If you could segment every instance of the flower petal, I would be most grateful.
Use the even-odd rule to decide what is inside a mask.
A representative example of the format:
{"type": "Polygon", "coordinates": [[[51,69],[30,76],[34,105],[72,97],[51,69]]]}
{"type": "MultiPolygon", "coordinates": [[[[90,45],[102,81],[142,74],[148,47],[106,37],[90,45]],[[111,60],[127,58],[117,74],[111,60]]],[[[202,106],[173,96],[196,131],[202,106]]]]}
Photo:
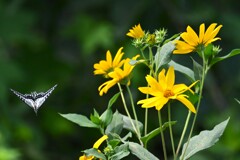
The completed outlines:
{"type": "Polygon", "coordinates": [[[158,83],[156,79],[149,75],[147,75],[146,78],[147,81],[149,86],[154,90],[157,91],[162,92],[163,90],[162,86],[160,86],[162,85],[158,83]]]}
{"type": "Polygon", "coordinates": [[[184,95],[180,95],[175,98],[178,100],[186,106],[191,112],[196,113],[196,110],[192,103],[187,99],[186,99],[184,95]]]}
{"type": "Polygon", "coordinates": [[[205,24],[204,23],[200,25],[199,30],[199,43],[203,43],[203,41],[205,30],[205,24]]]}
{"type": "Polygon", "coordinates": [[[189,26],[187,28],[187,32],[188,36],[193,40],[191,41],[195,44],[198,44],[199,40],[198,36],[193,29],[189,26]]]}
{"type": "Polygon", "coordinates": [[[192,36],[188,33],[186,32],[184,32],[181,34],[181,38],[190,45],[193,46],[199,45],[197,44],[199,43],[195,40],[193,40],[192,36]]]}
{"type": "Polygon", "coordinates": [[[104,135],[94,143],[93,148],[98,149],[99,147],[103,142],[104,141],[109,138],[108,137],[107,135],[104,135]]]}
{"type": "Polygon", "coordinates": [[[167,88],[171,90],[174,85],[175,81],[175,77],[174,68],[173,66],[170,66],[166,75],[167,88]]]}
{"type": "Polygon", "coordinates": [[[122,48],[118,48],[120,49],[118,50],[116,55],[115,56],[114,61],[113,59],[113,64],[111,64],[115,67],[120,67],[122,66],[118,66],[121,60],[124,53],[122,51],[123,47],[120,47],[122,48]]]}
{"type": "Polygon", "coordinates": [[[218,33],[222,27],[222,25],[219,25],[218,27],[214,29],[211,33],[208,34],[210,35],[205,35],[204,40],[204,44],[207,45],[212,42],[221,39],[219,38],[215,38],[215,37],[218,33]]]}

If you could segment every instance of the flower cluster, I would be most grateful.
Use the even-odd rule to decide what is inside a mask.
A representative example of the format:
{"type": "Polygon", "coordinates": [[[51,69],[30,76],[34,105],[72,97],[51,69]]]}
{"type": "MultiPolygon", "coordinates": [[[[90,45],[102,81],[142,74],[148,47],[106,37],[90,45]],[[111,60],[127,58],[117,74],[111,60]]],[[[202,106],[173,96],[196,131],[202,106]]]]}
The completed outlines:
{"type": "MultiPolygon", "coordinates": [[[[157,159],[147,148],[148,141],[160,134],[164,160],[167,160],[168,154],[165,142],[165,129],[169,128],[169,136],[171,143],[173,159],[187,159],[199,150],[206,149],[215,143],[222,134],[228,121],[224,123],[220,124],[222,131],[207,132],[207,136],[203,134],[195,137],[193,142],[191,138],[200,106],[203,92],[203,88],[206,76],[210,68],[215,64],[220,61],[233,56],[239,54],[237,51],[231,52],[227,55],[223,57],[218,57],[218,54],[221,50],[219,46],[214,46],[212,43],[222,38],[216,36],[222,27],[216,23],[211,24],[205,31],[205,25],[204,23],[199,26],[199,36],[189,25],[186,29],[186,33],[176,34],[166,40],[167,30],[163,29],[156,30],[152,33],[144,31],[139,23],[130,29],[126,35],[132,38],[133,45],[140,50],[142,56],[138,55],[131,58],[124,58],[123,47],[119,48],[114,57],[109,50],[106,53],[106,59],[102,60],[94,64],[94,75],[101,75],[107,80],[98,87],[99,95],[107,94],[108,90],[117,84],[119,91],[109,101],[107,108],[101,115],[94,108],[94,113],[88,118],[82,115],[64,115],[64,117],[84,127],[94,128],[98,129],[103,136],[93,145],[93,148],[83,151],[84,155],[80,156],[79,160],[88,160],[99,159],[103,160],[112,159],[121,159],[126,157],[130,154],[137,156],[140,160],[151,159],[157,159]],[[176,103],[171,102],[177,101],[179,106],[185,106],[188,112],[178,145],[175,145],[175,140],[173,134],[173,126],[177,122],[172,120],[171,112],[175,112],[177,110],[170,111],[176,103]],[[193,68],[184,66],[180,63],[173,60],[173,57],[177,54],[188,54],[196,51],[202,61],[200,64],[193,60],[193,68]],[[148,132],[148,117],[150,108],[155,108],[157,113],[157,118],[159,125],[153,131],[148,132]],[[147,83],[134,92],[135,96],[134,98],[130,88],[131,78],[139,76],[137,78],[145,77],[147,83]],[[121,114],[117,110],[113,113],[112,107],[120,95],[126,115],[121,114]],[[141,72],[134,73],[135,64],[142,65],[148,70],[148,75],[141,75],[141,72]],[[179,74],[175,74],[176,71],[180,73],[186,78],[185,83],[176,83],[179,74]],[[140,119],[137,110],[141,110],[145,108],[145,115],[144,120],[140,119]],[[107,147],[101,152],[99,147],[106,139],[107,147]],[[204,145],[198,146],[190,143],[195,142],[197,138],[204,145]],[[167,112],[167,119],[163,124],[162,112],[167,112]],[[144,94],[145,98],[138,100],[136,96],[144,94]],[[137,142],[131,140],[132,134],[137,137],[137,142]],[[213,137],[210,143],[207,141],[208,137],[213,137]],[[185,134],[189,126],[190,131],[188,135],[185,134]],[[187,142],[183,145],[183,139],[187,139],[187,142]],[[182,148],[182,155],[179,156],[180,150],[182,148]],[[192,113],[194,115],[193,119],[190,118],[192,113]],[[124,135],[126,132],[121,132],[124,130],[128,132],[124,135]],[[187,147],[192,145],[197,147],[187,147]],[[164,109],[166,105],[168,110],[164,109]],[[139,105],[136,108],[135,104],[139,105]]],[[[153,114],[150,119],[154,119],[153,114]]]]}
{"type": "Polygon", "coordinates": [[[196,113],[196,111],[192,103],[188,100],[188,96],[184,94],[183,93],[188,90],[192,92],[194,95],[194,93],[190,88],[195,85],[197,81],[190,85],[189,87],[184,84],[178,84],[174,85],[175,81],[174,67],[173,69],[172,65],[168,70],[168,71],[165,77],[165,69],[164,69],[159,73],[158,78],[158,82],[156,79],[149,75],[145,76],[148,83],[148,87],[139,87],[139,89],[142,93],[147,94],[154,96],[154,97],[138,101],[138,104],[142,104],[142,107],[147,108],[153,107],[155,106],[157,110],[160,110],[170,99],[174,99],[178,100],[184,104],[188,109],[194,113],[196,113]]]}
{"type": "MultiPolygon", "coordinates": [[[[107,93],[109,89],[118,83],[130,85],[130,80],[131,76],[130,76],[132,71],[134,67],[134,65],[131,65],[130,62],[131,59],[127,58],[126,59],[122,59],[123,54],[122,51],[123,47],[121,47],[118,51],[113,61],[112,60],[112,56],[110,52],[111,51],[107,51],[106,56],[106,60],[102,60],[98,63],[94,64],[94,69],[95,67],[94,74],[102,75],[101,74],[106,78],[110,78],[110,80],[106,81],[106,82],[99,86],[98,91],[99,89],[99,95],[101,96],[105,93],[107,93]]],[[[140,55],[136,55],[136,56],[132,58],[132,60],[136,60],[139,56],[140,55]]]]}
{"type": "Polygon", "coordinates": [[[143,30],[142,29],[140,24],[133,26],[126,35],[132,38],[133,38],[133,45],[138,48],[143,48],[148,46],[152,46],[161,44],[165,38],[167,31],[164,29],[155,30],[155,32],[153,33],[146,32],[143,30]]]}

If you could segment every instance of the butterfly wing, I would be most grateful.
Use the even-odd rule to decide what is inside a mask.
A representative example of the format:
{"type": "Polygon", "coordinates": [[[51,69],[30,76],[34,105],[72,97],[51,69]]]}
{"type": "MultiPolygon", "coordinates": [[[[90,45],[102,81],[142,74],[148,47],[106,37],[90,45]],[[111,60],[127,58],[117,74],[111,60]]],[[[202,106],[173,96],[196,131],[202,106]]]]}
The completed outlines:
{"type": "Polygon", "coordinates": [[[56,84],[55,86],[54,86],[44,93],[42,92],[38,93],[36,97],[35,104],[37,110],[44,102],[49,96],[52,92],[57,86],[56,84]]]}
{"type": "Polygon", "coordinates": [[[31,107],[34,108],[35,104],[34,105],[34,101],[31,95],[32,94],[24,94],[24,95],[12,89],[9,89],[17,96],[25,103],[31,107]]]}

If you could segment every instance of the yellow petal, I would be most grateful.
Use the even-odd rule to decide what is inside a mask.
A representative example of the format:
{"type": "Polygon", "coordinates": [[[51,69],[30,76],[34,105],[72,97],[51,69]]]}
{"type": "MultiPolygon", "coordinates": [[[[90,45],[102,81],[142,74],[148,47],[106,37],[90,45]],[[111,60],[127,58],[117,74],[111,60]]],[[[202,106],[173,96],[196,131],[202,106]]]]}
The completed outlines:
{"type": "Polygon", "coordinates": [[[113,80],[110,80],[104,83],[98,87],[99,95],[102,96],[103,94],[108,92],[108,90],[116,84],[119,82],[115,79],[111,79],[113,80]]]}
{"type": "Polygon", "coordinates": [[[219,38],[215,38],[215,37],[218,33],[222,27],[222,25],[220,25],[216,28],[209,34],[204,37],[204,44],[207,45],[212,42],[221,39],[219,38]]]}
{"type": "Polygon", "coordinates": [[[107,135],[104,135],[94,143],[93,148],[98,149],[99,147],[103,142],[104,141],[109,138],[108,137],[107,135]]]}
{"type": "Polygon", "coordinates": [[[204,36],[204,42],[206,38],[207,40],[208,38],[214,30],[215,26],[216,28],[217,23],[212,23],[207,29],[204,36]]]}
{"type": "Polygon", "coordinates": [[[160,91],[155,88],[147,87],[141,87],[137,88],[143,93],[145,94],[149,94],[153,96],[163,96],[163,92],[160,91]]]}
{"type": "Polygon", "coordinates": [[[186,106],[191,112],[196,113],[195,107],[193,105],[188,99],[186,99],[184,95],[180,95],[175,98],[178,100],[186,106]]]}
{"type": "Polygon", "coordinates": [[[167,86],[167,81],[165,75],[165,69],[161,69],[163,70],[159,73],[158,77],[158,81],[162,89],[162,91],[166,90],[167,86]]]}
{"type": "MultiPolygon", "coordinates": [[[[113,65],[114,67],[118,65],[120,62],[124,53],[122,51],[123,47],[119,48],[119,49],[113,61],[113,65]]],[[[119,67],[121,67],[120,65],[119,67]]]]}
{"type": "Polygon", "coordinates": [[[190,45],[193,46],[195,46],[199,44],[194,40],[193,39],[190,35],[189,33],[185,32],[181,34],[181,38],[190,45]]]}
{"type": "Polygon", "coordinates": [[[91,160],[95,157],[93,156],[88,156],[82,155],[84,156],[79,157],[79,160],[91,160]]]}
{"type": "Polygon", "coordinates": [[[199,43],[203,43],[203,41],[205,30],[205,24],[204,23],[200,25],[199,30],[199,43]]]}
{"type": "Polygon", "coordinates": [[[141,100],[136,103],[138,104],[142,104],[143,109],[144,108],[147,108],[156,107],[157,110],[159,110],[167,103],[168,99],[164,97],[152,97],[150,98],[141,100]]]}
{"type": "Polygon", "coordinates": [[[182,93],[189,89],[189,88],[187,85],[183,84],[177,84],[175,85],[174,85],[172,90],[174,94],[176,94],[177,95],[182,93]]]}
{"type": "Polygon", "coordinates": [[[166,75],[167,88],[171,90],[174,85],[175,81],[175,77],[174,68],[173,66],[170,66],[166,75]]]}
{"type": "Polygon", "coordinates": [[[110,51],[108,50],[106,54],[106,60],[109,65],[112,66],[112,57],[110,51]]]}
{"type": "Polygon", "coordinates": [[[153,88],[154,90],[162,92],[163,90],[163,89],[159,83],[158,83],[156,79],[149,75],[147,75],[146,78],[147,81],[149,86],[153,88]]]}
{"type": "Polygon", "coordinates": [[[192,42],[196,45],[197,45],[199,40],[198,36],[193,29],[189,26],[188,25],[187,30],[188,35],[192,40],[192,42]]]}
{"type": "Polygon", "coordinates": [[[192,52],[194,49],[195,51],[195,47],[188,44],[188,43],[178,40],[176,42],[176,50],[173,51],[174,54],[184,54],[192,52]]]}

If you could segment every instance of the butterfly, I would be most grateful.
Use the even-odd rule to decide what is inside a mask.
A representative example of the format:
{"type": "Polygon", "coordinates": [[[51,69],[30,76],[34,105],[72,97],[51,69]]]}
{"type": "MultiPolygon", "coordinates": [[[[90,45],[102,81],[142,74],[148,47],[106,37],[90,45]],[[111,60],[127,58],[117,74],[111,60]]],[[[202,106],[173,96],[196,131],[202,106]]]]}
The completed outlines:
{"type": "Polygon", "coordinates": [[[32,92],[29,94],[23,94],[16,91],[12,89],[10,89],[14,94],[18,96],[21,100],[34,109],[34,113],[35,111],[36,115],[38,110],[44,102],[49,96],[52,92],[57,86],[57,84],[55,85],[51,88],[48,91],[44,92],[37,93],[36,91],[32,92]]]}

